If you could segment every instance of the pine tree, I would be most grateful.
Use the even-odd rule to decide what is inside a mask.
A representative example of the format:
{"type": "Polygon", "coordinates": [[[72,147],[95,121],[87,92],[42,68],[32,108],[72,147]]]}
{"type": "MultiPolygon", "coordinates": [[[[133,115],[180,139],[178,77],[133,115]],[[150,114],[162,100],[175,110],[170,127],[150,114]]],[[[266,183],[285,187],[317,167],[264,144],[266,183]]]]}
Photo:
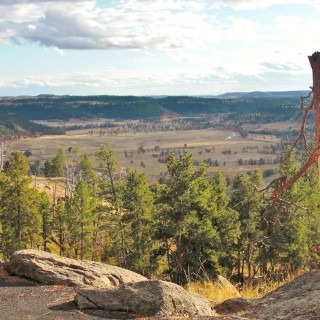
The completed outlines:
{"type": "Polygon", "coordinates": [[[39,212],[40,200],[39,192],[35,188],[31,187],[31,177],[26,177],[29,167],[26,159],[20,152],[14,152],[5,164],[3,171],[0,176],[1,195],[0,212],[0,219],[2,227],[1,240],[1,249],[5,258],[7,258],[16,250],[27,248],[34,248],[41,246],[42,240],[40,235],[41,221],[39,212]]]}
{"type": "Polygon", "coordinates": [[[114,263],[121,266],[126,267],[127,263],[128,246],[127,245],[124,230],[125,229],[122,223],[122,195],[121,193],[123,176],[117,170],[117,162],[113,151],[110,146],[101,145],[96,155],[99,164],[99,168],[102,174],[99,180],[99,185],[100,197],[103,201],[100,211],[102,211],[101,217],[103,221],[99,228],[104,230],[103,249],[102,260],[110,263],[114,263]]]}
{"type": "Polygon", "coordinates": [[[58,247],[59,245],[59,253],[60,255],[64,255],[66,251],[66,247],[67,245],[66,241],[67,229],[67,218],[66,205],[64,200],[60,199],[58,199],[56,206],[54,224],[54,228],[56,232],[58,247]]]}
{"type": "Polygon", "coordinates": [[[85,153],[80,157],[79,164],[79,172],[82,180],[86,182],[90,187],[91,191],[95,192],[97,187],[98,180],[98,176],[94,169],[93,168],[92,163],[89,158],[87,154],[85,153]]]}
{"type": "Polygon", "coordinates": [[[65,169],[66,165],[66,157],[65,152],[63,148],[59,148],[57,153],[54,158],[50,161],[47,160],[44,164],[44,172],[45,176],[52,177],[60,177],[64,176],[65,169]]]}
{"type": "Polygon", "coordinates": [[[92,240],[94,231],[94,227],[93,222],[95,217],[94,216],[95,205],[94,200],[91,195],[89,189],[87,185],[84,181],[80,181],[76,186],[74,194],[74,197],[70,200],[71,204],[69,210],[69,214],[67,218],[68,226],[71,248],[74,253],[74,257],[82,259],[87,258],[91,258],[93,250],[93,245],[92,240]]]}
{"type": "Polygon", "coordinates": [[[216,270],[215,244],[218,240],[219,236],[217,229],[212,224],[216,211],[216,206],[212,199],[212,189],[208,181],[205,176],[207,171],[206,165],[201,165],[199,169],[195,171],[192,165],[192,155],[185,153],[178,157],[174,154],[169,157],[168,166],[170,177],[169,185],[160,185],[156,191],[159,214],[157,220],[159,224],[157,233],[159,238],[163,241],[168,261],[169,272],[174,275],[173,279],[179,283],[187,281],[198,276],[213,275],[216,270]]]}
{"type": "Polygon", "coordinates": [[[255,170],[253,174],[249,175],[245,173],[242,173],[236,176],[233,181],[233,194],[231,200],[231,205],[235,210],[239,212],[240,230],[240,238],[237,247],[238,252],[237,259],[238,281],[243,277],[245,266],[247,270],[250,278],[255,274],[255,262],[259,253],[259,245],[263,234],[261,225],[264,207],[264,195],[258,192],[256,188],[260,188],[263,184],[262,174],[260,170],[255,170]]]}
{"type": "Polygon", "coordinates": [[[152,213],[154,212],[153,195],[149,188],[147,178],[145,174],[142,174],[135,171],[128,171],[123,186],[123,209],[122,224],[125,228],[125,235],[129,253],[127,257],[127,267],[138,272],[146,275],[151,273],[152,265],[151,258],[153,246],[153,241],[152,237],[153,233],[152,213]]]}
{"type": "MultiPolygon", "coordinates": [[[[268,237],[270,246],[268,252],[268,258],[270,262],[272,273],[279,265],[283,269],[292,272],[301,267],[306,265],[307,261],[310,257],[310,253],[313,249],[313,245],[317,240],[320,228],[319,202],[318,191],[318,182],[316,168],[310,168],[309,171],[281,194],[281,201],[277,203],[270,218],[270,225],[268,237]]],[[[289,179],[293,178],[303,165],[303,161],[299,162],[295,149],[287,148],[281,157],[278,171],[280,175],[286,176],[289,179]]]]}
{"type": "Polygon", "coordinates": [[[41,218],[42,232],[43,246],[43,250],[46,251],[48,250],[48,243],[50,242],[50,238],[52,234],[52,223],[51,208],[49,200],[47,194],[43,191],[40,195],[40,204],[39,211],[41,218]]]}
{"type": "Polygon", "coordinates": [[[239,213],[230,207],[230,200],[227,193],[226,179],[220,172],[216,172],[210,180],[210,183],[213,189],[213,192],[217,209],[213,221],[213,225],[216,226],[219,236],[219,240],[216,245],[217,246],[216,250],[217,260],[222,272],[227,275],[231,275],[234,265],[236,259],[237,251],[236,249],[240,235],[240,230],[239,213]]]}

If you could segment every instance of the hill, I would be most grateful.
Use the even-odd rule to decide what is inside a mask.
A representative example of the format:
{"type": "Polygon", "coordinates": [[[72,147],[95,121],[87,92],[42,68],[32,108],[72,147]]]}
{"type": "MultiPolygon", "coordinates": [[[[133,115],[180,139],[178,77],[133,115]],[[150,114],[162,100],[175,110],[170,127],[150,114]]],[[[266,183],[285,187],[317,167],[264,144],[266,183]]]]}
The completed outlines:
{"type": "Polygon", "coordinates": [[[266,92],[266,96],[245,96],[233,98],[227,98],[226,94],[223,99],[219,98],[209,98],[185,96],[172,96],[152,98],[153,97],[117,96],[56,96],[44,95],[32,97],[24,97],[0,98],[0,106],[10,112],[30,120],[67,120],[73,118],[98,118],[121,119],[146,119],[159,118],[165,115],[188,116],[194,116],[204,114],[214,115],[221,113],[258,113],[264,115],[268,115],[273,121],[280,120],[287,120],[294,114],[300,102],[298,95],[268,95],[266,92]]]}
{"type": "Polygon", "coordinates": [[[29,120],[19,116],[14,113],[10,113],[6,108],[0,108],[0,139],[2,140],[7,139],[18,138],[22,136],[36,136],[42,134],[61,134],[65,132],[59,128],[53,128],[46,126],[34,123],[29,120]]]}
{"type": "Polygon", "coordinates": [[[252,92],[229,92],[216,96],[219,98],[227,99],[234,98],[291,98],[298,99],[302,96],[304,96],[308,95],[308,91],[271,91],[267,92],[256,91],[252,92]]]}

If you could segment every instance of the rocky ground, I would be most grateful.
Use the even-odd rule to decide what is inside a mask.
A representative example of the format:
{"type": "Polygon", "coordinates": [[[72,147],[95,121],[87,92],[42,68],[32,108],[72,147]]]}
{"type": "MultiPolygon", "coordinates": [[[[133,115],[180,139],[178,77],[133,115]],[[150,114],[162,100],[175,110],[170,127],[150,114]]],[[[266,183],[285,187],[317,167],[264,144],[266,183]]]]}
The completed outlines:
{"type": "Polygon", "coordinates": [[[10,276],[3,268],[3,264],[0,263],[0,318],[7,320],[68,320],[92,320],[111,319],[115,320],[132,319],[140,318],[138,316],[118,313],[110,313],[104,310],[78,310],[73,301],[74,297],[76,293],[74,288],[65,286],[47,285],[40,285],[28,280],[14,276],[10,276]]]}
{"type": "MultiPolygon", "coordinates": [[[[63,285],[42,285],[36,282],[21,277],[9,275],[4,269],[4,264],[0,262],[0,319],[9,320],[59,320],[74,319],[85,320],[112,319],[116,320],[127,319],[141,320],[146,319],[154,320],[173,319],[186,319],[211,320],[215,319],[226,320],[300,320],[320,320],[320,270],[310,271],[298,277],[289,283],[260,299],[248,300],[241,298],[230,299],[214,307],[212,311],[212,316],[184,317],[142,317],[136,314],[113,312],[101,309],[100,303],[95,303],[94,299],[89,296],[89,301],[95,305],[95,309],[89,309],[79,310],[73,301],[77,293],[83,293],[78,286],[70,287],[63,285]]],[[[139,286],[146,287],[143,281],[128,286],[124,283],[109,290],[109,294],[120,290],[131,291],[136,294],[139,286]]],[[[110,299],[103,294],[102,297],[98,296],[98,300],[110,303],[110,299]]],[[[79,265],[73,264],[74,269],[79,273],[79,265]]],[[[172,299],[174,305],[184,300],[176,300],[172,299]]],[[[153,288],[150,292],[160,296],[153,288]]],[[[98,289],[97,293],[102,294],[104,289],[98,289]]],[[[121,293],[119,299],[123,298],[125,294],[121,293]]],[[[147,295],[142,290],[142,296],[147,295]]],[[[37,274],[44,271],[37,270],[37,274]]],[[[202,309],[196,314],[201,314],[202,309]]],[[[53,273],[49,270],[49,276],[53,273]]],[[[30,272],[31,268],[26,268],[30,272]]],[[[199,308],[203,309],[199,303],[199,308]]],[[[152,281],[148,282],[152,285],[152,281]]]]}

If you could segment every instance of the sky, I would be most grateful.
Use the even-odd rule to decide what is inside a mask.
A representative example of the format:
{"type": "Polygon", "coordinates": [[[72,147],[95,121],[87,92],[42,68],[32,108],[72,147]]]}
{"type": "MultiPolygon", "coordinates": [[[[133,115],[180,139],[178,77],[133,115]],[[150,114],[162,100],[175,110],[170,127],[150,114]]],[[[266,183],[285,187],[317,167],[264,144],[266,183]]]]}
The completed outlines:
{"type": "Polygon", "coordinates": [[[34,0],[0,0],[0,96],[36,95],[40,94],[77,95],[213,95],[229,92],[307,90],[312,86],[312,76],[308,58],[314,51],[320,51],[320,0],[314,0],[34,0]]]}

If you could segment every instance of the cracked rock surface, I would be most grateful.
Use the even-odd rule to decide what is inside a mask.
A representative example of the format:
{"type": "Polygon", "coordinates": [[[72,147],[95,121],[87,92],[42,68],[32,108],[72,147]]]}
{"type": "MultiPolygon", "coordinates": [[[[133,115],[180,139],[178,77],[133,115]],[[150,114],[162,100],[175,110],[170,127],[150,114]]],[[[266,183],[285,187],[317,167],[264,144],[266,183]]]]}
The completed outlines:
{"type": "Polygon", "coordinates": [[[43,284],[51,284],[73,286],[91,286],[99,288],[107,288],[130,282],[147,280],[146,278],[134,272],[118,267],[106,264],[90,261],[80,261],[37,250],[23,250],[15,252],[11,257],[7,269],[12,274],[25,277],[43,284]]]}
{"type": "Polygon", "coordinates": [[[158,280],[152,281],[151,280],[121,285],[117,287],[108,289],[80,289],[75,297],[75,301],[80,309],[95,308],[101,308],[110,311],[125,311],[139,314],[147,316],[175,316],[179,315],[198,316],[212,316],[216,313],[211,309],[209,301],[199,295],[189,293],[180,286],[173,283],[158,280]]]}

